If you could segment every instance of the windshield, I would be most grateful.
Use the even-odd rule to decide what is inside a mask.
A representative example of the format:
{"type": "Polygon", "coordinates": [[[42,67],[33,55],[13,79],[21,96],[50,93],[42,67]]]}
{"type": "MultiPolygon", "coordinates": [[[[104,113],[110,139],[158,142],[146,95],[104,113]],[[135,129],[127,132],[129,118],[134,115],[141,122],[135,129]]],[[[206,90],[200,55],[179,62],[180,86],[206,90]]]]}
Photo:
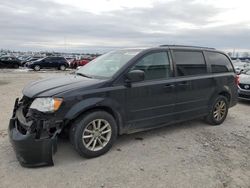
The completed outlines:
{"type": "Polygon", "coordinates": [[[109,78],[111,77],[119,70],[130,60],[140,52],[142,50],[136,49],[138,50],[132,49],[134,50],[123,50],[113,51],[103,55],[95,59],[84,66],[77,71],[76,70],[76,74],[89,76],[90,77],[100,77],[109,78]]]}

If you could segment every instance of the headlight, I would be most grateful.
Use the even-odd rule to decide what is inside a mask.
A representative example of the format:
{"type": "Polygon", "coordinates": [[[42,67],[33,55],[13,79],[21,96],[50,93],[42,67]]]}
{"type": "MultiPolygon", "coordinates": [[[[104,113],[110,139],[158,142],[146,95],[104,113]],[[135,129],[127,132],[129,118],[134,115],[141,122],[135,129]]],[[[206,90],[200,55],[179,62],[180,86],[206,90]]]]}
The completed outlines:
{"type": "Polygon", "coordinates": [[[50,98],[36,98],[32,103],[30,107],[31,109],[35,109],[42,112],[54,112],[58,110],[61,105],[63,101],[63,99],[61,98],[54,98],[48,97],[50,98]]]}

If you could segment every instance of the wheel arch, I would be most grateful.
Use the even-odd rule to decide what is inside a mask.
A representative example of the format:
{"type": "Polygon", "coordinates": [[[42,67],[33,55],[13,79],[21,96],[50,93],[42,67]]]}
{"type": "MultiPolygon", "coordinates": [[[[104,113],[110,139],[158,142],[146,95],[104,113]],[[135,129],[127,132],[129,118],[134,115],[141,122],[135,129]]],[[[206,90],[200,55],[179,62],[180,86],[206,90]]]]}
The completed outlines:
{"type": "Polygon", "coordinates": [[[227,98],[227,99],[230,104],[231,98],[231,94],[227,91],[222,91],[217,95],[221,95],[227,98]]]}
{"type": "Polygon", "coordinates": [[[88,100],[82,101],[72,107],[68,112],[65,117],[65,125],[66,127],[71,125],[75,120],[84,114],[89,113],[96,111],[104,111],[108,113],[113,116],[117,124],[118,134],[122,134],[123,132],[123,124],[124,126],[122,112],[120,112],[116,103],[112,103],[112,105],[109,104],[111,104],[109,100],[108,102],[101,98],[94,98],[96,99],[91,99],[89,102],[88,100]],[[85,106],[84,104],[85,102],[85,106]]]}
{"type": "Polygon", "coordinates": [[[220,95],[226,97],[228,100],[229,105],[231,103],[232,95],[230,91],[229,87],[225,86],[220,89],[216,90],[212,96],[210,97],[209,104],[208,106],[212,106],[211,105],[215,99],[216,98],[220,95]]]}

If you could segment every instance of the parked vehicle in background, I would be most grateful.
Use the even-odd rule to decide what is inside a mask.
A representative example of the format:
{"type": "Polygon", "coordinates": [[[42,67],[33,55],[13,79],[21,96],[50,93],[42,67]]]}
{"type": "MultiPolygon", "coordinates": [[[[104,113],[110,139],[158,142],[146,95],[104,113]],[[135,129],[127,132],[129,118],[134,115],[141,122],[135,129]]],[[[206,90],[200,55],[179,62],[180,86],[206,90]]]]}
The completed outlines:
{"type": "Polygon", "coordinates": [[[68,61],[69,65],[76,59],[71,57],[69,57],[64,58],[68,61]]]}
{"type": "Polygon", "coordinates": [[[66,68],[70,67],[69,66],[68,61],[63,57],[47,57],[31,62],[27,63],[27,67],[36,70],[34,71],[39,71],[40,69],[47,68],[47,69],[56,68],[63,71],[67,69],[66,68]]]}
{"type": "Polygon", "coordinates": [[[97,157],[109,151],[118,135],[155,128],[179,122],[202,117],[211,125],[221,125],[227,116],[228,109],[237,104],[237,77],[230,59],[225,53],[209,48],[165,45],[160,47],[144,49],[126,49],[113,51],[97,58],[73,73],[66,76],[37,81],[26,86],[23,90],[23,98],[16,100],[13,114],[9,126],[10,138],[20,163],[25,166],[34,166],[53,165],[52,154],[56,147],[56,138],[59,133],[69,130],[70,141],[75,149],[81,156],[89,158],[97,157]]]}
{"type": "Polygon", "coordinates": [[[84,66],[85,65],[96,58],[96,56],[94,56],[86,55],[82,57],[78,60],[76,59],[72,62],[71,62],[70,66],[71,68],[76,69],[78,67],[84,66]]]}
{"type": "Polygon", "coordinates": [[[20,60],[13,56],[4,56],[0,57],[0,68],[19,68],[19,67],[21,64],[20,60]]]}
{"type": "Polygon", "coordinates": [[[25,55],[23,56],[19,56],[17,57],[21,62],[26,60],[31,57],[29,56],[25,55]]]}
{"type": "Polygon", "coordinates": [[[235,70],[237,74],[241,74],[241,72],[242,72],[246,69],[250,68],[250,63],[249,63],[238,61],[233,60],[232,62],[235,70]]]}
{"type": "Polygon", "coordinates": [[[248,100],[250,100],[250,68],[247,70],[242,71],[240,75],[239,76],[239,82],[238,89],[239,99],[248,100]]]}
{"type": "Polygon", "coordinates": [[[248,62],[250,62],[250,57],[231,57],[232,60],[235,61],[248,62]]]}
{"type": "Polygon", "coordinates": [[[71,61],[70,68],[76,69],[78,67],[83,66],[90,62],[90,60],[86,59],[77,60],[75,59],[72,63],[71,61]]]}
{"type": "Polygon", "coordinates": [[[26,63],[31,62],[44,58],[43,56],[33,56],[35,57],[30,57],[25,60],[21,62],[21,64],[24,68],[26,65],[26,63]]]}

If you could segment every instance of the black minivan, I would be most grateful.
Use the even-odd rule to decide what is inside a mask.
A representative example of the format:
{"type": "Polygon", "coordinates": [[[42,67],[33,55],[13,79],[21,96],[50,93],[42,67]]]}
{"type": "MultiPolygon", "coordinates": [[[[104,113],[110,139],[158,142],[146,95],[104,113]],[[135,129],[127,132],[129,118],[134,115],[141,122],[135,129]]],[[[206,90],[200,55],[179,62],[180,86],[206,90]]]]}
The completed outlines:
{"type": "Polygon", "coordinates": [[[51,78],[35,82],[28,85],[23,89],[23,96],[21,100],[16,99],[12,117],[9,124],[9,136],[19,161],[24,166],[32,167],[36,166],[53,165],[52,156],[57,147],[57,136],[63,133],[67,133],[74,148],[81,156],[89,158],[100,156],[109,150],[118,135],[155,128],[182,121],[203,117],[210,125],[219,125],[225,120],[229,108],[237,104],[237,86],[238,80],[230,59],[225,53],[209,48],[167,45],[153,48],[144,48],[124,49],[110,52],[99,57],[81,68],[74,73],[57,78],[51,78]]]}

